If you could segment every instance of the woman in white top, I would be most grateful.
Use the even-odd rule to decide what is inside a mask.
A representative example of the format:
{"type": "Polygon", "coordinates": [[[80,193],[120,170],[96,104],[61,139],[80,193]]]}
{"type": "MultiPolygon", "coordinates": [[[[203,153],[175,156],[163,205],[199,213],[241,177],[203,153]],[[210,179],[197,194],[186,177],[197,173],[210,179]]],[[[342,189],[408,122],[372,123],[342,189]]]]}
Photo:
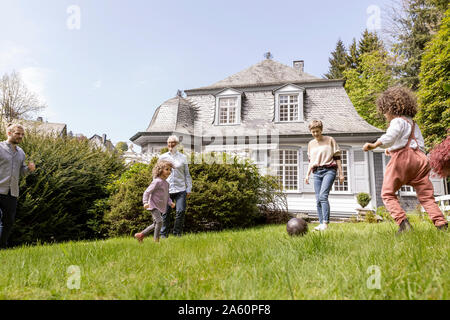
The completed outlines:
{"type": "Polygon", "coordinates": [[[330,214],[330,208],[328,196],[335,179],[338,171],[339,176],[339,180],[342,184],[345,179],[342,169],[341,160],[341,152],[337,143],[332,137],[322,135],[323,125],[320,120],[312,120],[309,125],[309,129],[314,139],[308,143],[308,152],[309,164],[307,173],[305,179],[305,183],[309,185],[309,176],[312,170],[314,179],[314,187],[316,198],[317,210],[319,218],[319,225],[314,230],[325,230],[328,226],[330,214]]]}

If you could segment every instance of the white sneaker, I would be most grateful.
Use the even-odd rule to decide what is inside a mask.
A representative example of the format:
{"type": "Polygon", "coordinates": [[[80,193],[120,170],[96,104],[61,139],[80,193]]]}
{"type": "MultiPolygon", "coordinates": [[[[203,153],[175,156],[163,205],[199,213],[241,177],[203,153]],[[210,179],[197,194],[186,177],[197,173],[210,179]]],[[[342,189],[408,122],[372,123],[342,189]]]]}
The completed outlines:
{"type": "Polygon", "coordinates": [[[319,224],[317,227],[313,228],[318,231],[323,231],[327,229],[328,227],[328,225],[324,223],[323,224],[319,224]]]}
{"type": "Polygon", "coordinates": [[[317,231],[323,230],[322,229],[322,225],[324,224],[320,224],[313,229],[317,231]]]}

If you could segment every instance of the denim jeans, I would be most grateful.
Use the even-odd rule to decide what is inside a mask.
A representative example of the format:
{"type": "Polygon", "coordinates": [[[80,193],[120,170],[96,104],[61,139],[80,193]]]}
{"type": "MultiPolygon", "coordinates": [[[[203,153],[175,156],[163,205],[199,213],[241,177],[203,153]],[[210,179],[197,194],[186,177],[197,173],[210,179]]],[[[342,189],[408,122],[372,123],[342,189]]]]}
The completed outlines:
{"type": "MultiPolygon", "coordinates": [[[[186,196],[187,194],[185,190],[181,192],[175,193],[170,194],[170,198],[176,205],[175,209],[176,211],[173,233],[176,236],[181,236],[183,230],[185,214],[186,206],[186,196]]],[[[172,208],[168,205],[166,211],[162,216],[163,220],[163,224],[161,230],[161,238],[167,238],[169,234],[170,225],[171,221],[171,216],[172,208]]]]}
{"type": "Polygon", "coordinates": [[[318,214],[320,223],[328,223],[330,214],[330,207],[328,199],[328,196],[334,182],[336,175],[336,169],[330,168],[322,168],[324,169],[319,169],[314,172],[314,188],[316,197],[317,209],[318,214]]]}
{"type": "Polygon", "coordinates": [[[17,197],[14,197],[9,194],[7,195],[0,194],[0,248],[6,248],[8,239],[15,221],[17,202],[17,197]]]}

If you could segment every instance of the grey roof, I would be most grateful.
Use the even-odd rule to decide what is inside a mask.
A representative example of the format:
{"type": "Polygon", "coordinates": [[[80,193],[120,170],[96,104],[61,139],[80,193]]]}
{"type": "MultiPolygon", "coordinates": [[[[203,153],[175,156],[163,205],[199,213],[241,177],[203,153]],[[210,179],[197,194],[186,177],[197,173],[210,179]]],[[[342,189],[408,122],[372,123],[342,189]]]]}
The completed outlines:
{"type": "Polygon", "coordinates": [[[20,119],[20,120],[13,121],[16,122],[20,124],[27,130],[33,130],[40,134],[45,135],[63,136],[67,134],[67,125],[63,123],[55,123],[39,121],[31,120],[20,119]]]}
{"type": "Polygon", "coordinates": [[[149,132],[175,132],[191,134],[193,133],[194,117],[194,110],[189,101],[181,97],[177,96],[164,102],[157,108],[146,131],[149,132]]]}
{"type": "Polygon", "coordinates": [[[232,130],[237,135],[248,135],[259,130],[266,130],[275,132],[279,135],[303,135],[310,136],[308,125],[310,121],[315,119],[323,121],[324,126],[323,130],[324,134],[345,135],[363,135],[368,134],[381,135],[383,131],[369,124],[358,114],[342,86],[311,88],[306,89],[304,97],[304,122],[273,122],[274,114],[273,98],[268,98],[265,102],[257,98],[247,97],[243,99],[241,124],[237,126],[218,126],[213,124],[213,115],[209,112],[205,112],[198,117],[202,119],[203,127],[203,136],[223,136],[223,132],[232,130]]]}
{"type": "Polygon", "coordinates": [[[292,67],[287,66],[283,64],[270,59],[266,59],[246,69],[228,77],[209,86],[193,89],[192,90],[234,87],[252,86],[259,85],[293,83],[313,81],[319,80],[321,79],[304,72],[300,72],[292,67]]]}

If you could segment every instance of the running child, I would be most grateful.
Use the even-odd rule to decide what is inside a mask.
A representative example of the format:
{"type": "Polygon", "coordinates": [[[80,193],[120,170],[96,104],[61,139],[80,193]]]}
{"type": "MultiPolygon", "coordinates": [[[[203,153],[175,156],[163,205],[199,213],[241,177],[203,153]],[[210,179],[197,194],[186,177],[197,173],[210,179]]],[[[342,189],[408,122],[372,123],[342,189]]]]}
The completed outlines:
{"type": "Polygon", "coordinates": [[[390,87],[376,101],[378,111],[383,114],[389,123],[389,129],[374,143],[366,143],[363,147],[364,152],[380,147],[386,149],[385,154],[391,157],[385,172],[381,195],[386,208],[399,226],[398,234],[412,229],[405,212],[401,207],[396,195],[397,191],[405,184],[414,187],[419,201],[436,227],[441,230],[447,230],[448,223],[435,201],[433,186],[429,178],[431,168],[427,157],[424,152],[424,139],[418,126],[412,119],[417,112],[417,104],[416,99],[412,91],[403,87],[390,87]]]}
{"type": "Polygon", "coordinates": [[[155,165],[152,172],[153,180],[143,194],[143,202],[144,208],[152,212],[151,213],[153,218],[153,224],[149,226],[141,232],[135,234],[135,238],[140,242],[154,229],[154,241],[159,242],[162,223],[162,212],[165,212],[168,205],[174,208],[176,203],[173,203],[169,196],[169,184],[166,180],[171,173],[173,166],[172,162],[163,160],[159,160],[155,165]]]}

